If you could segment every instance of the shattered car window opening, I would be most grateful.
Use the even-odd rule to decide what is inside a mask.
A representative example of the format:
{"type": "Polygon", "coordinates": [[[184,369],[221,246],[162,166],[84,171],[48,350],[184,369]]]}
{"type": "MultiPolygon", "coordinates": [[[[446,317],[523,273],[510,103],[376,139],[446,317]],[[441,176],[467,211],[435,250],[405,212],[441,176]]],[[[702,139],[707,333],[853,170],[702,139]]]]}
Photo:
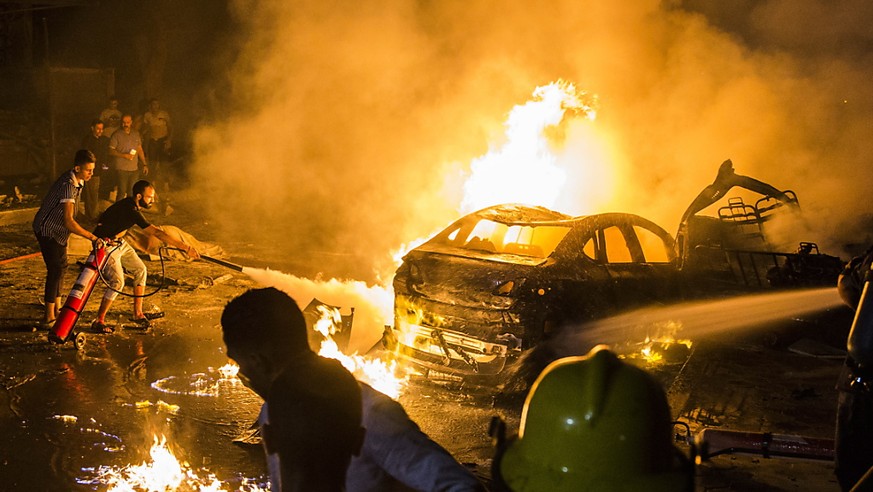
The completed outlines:
{"type": "Polygon", "coordinates": [[[542,258],[548,258],[570,230],[570,226],[562,225],[523,225],[515,224],[511,225],[497,222],[487,219],[481,219],[474,224],[464,223],[434,238],[434,244],[438,244],[498,254],[510,254],[542,258]]]}

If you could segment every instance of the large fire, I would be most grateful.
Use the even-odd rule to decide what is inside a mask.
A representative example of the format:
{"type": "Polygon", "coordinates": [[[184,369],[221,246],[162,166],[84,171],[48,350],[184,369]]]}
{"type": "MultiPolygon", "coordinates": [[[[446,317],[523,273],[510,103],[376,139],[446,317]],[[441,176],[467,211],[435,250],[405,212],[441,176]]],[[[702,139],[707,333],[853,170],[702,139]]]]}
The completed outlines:
{"type": "MultiPolygon", "coordinates": [[[[498,203],[517,202],[554,207],[563,190],[568,173],[550,148],[549,129],[559,127],[569,113],[592,121],[595,117],[596,97],[579,90],[571,83],[559,81],[534,89],[532,100],[513,109],[506,123],[505,139],[502,144],[471,162],[470,175],[464,185],[464,198],[457,208],[462,214],[498,203]]],[[[163,436],[154,436],[154,443],[149,453],[151,460],[138,465],[119,467],[102,466],[98,469],[99,481],[113,491],[228,490],[211,472],[194,470],[189,464],[174,455],[163,436]]],[[[337,359],[360,380],[391,397],[400,397],[410,377],[394,362],[355,353],[348,355],[340,351],[333,337],[341,323],[339,311],[321,306],[320,316],[314,327],[324,338],[318,355],[337,359]]],[[[236,365],[229,364],[217,370],[210,368],[208,372],[191,375],[188,379],[171,377],[155,381],[151,387],[165,393],[212,397],[220,396],[222,389],[239,385],[236,365]]],[[[311,281],[273,271],[245,268],[243,272],[263,284],[276,286],[298,299],[309,298],[320,289],[335,291],[340,290],[334,283],[311,281]]],[[[357,308],[375,318],[382,312],[383,320],[369,320],[368,324],[383,326],[392,324],[393,295],[389,287],[375,286],[365,289],[359,285],[354,285],[354,300],[357,308]]],[[[430,234],[402,246],[393,257],[398,264],[408,251],[424,242],[430,234]]],[[[138,402],[137,407],[157,406],[173,414],[179,409],[160,402],[138,402]]],[[[245,480],[236,490],[245,491],[266,490],[245,480]]],[[[586,186],[593,190],[603,187],[603,182],[590,179],[586,186]]],[[[609,171],[599,170],[597,175],[605,176],[609,171]]],[[[581,194],[585,190],[572,190],[581,194]]]]}
{"type": "Polygon", "coordinates": [[[565,183],[567,172],[559,165],[558,158],[552,150],[548,136],[548,130],[561,124],[568,112],[593,120],[596,116],[596,97],[577,90],[574,84],[559,81],[534,89],[532,100],[513,109],[510,113],[506,124],[505,141],[501,146],[474,160],[471,164],[471,174],[464,185],[464,197],[460,207],[461,213],[468,213],[494,204],[514,202],[550,207],[554,207],[565,183]]]}
{"type": "MultiPolygon", "coordinates": [[[[456,210],[463,215],[485,207],[502,203],[523,203],[554,208],[563,195],[578,197],[588,194],[601,195],[611,180],[611,170],[586,162],[579,156],[559,156],[553,151],[554,143],[549,136],[560,132],[549,130],[566,127],[570,116],[592,122],[596,117],[597,96],[578,89],[571,83],[560,80],[534,89],[531,101],[514,107],[507,118],[504,138],[500,145],[494,147],[487,153],[474,159],[470,165],[470,173],[463,185],[464,195],[456,210]],[[584,181],[572,183],[574,190],[565,190],[569,171],[585,177],[584,181]],[[574,189],[582,185],[584,189],[574,189]]],[[[438,230],[403,245],[391,255],[396,263],[400,263],[404,255],[424,242],[438,230]]],[[[577,145],[591,150],[600,146],[593,136],[578,134],[574,138],[587,141],[577,145]]],[[[597,206],[589,200],[574,200],[576,208],[592,208],[597,206]]]]}

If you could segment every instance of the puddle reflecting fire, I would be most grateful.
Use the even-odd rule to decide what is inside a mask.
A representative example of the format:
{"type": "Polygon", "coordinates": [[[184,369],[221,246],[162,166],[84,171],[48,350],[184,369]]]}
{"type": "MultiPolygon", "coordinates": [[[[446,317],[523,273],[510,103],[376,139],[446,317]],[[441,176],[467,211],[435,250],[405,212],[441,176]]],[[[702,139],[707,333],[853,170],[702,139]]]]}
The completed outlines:
{"type": "Polygon", "coordinates": [[[229,363],[217,369],[211,367],[204,373],[196,373],[186,377],[171,376],[154,381],[151,385],[153,389],[170,394],[209,397],[218,397],[223,390],[241,385],[241,381],[237,376],[239,367],[233,363],[229,363]]]}

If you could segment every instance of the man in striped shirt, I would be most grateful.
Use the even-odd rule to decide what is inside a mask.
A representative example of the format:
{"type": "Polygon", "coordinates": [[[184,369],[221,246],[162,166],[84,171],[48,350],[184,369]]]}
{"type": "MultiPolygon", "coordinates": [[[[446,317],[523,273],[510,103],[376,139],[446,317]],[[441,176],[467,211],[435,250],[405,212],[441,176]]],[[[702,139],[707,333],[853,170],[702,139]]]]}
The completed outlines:
{"type": "Polygon", "coordinates": [[[60,308],[60,292],[67,263],[67,244],[69,235],[73,233],[95,242],[98,237],[84,228],[76,221],[75,216],[82,189],[86,183],[93,175],[96,161],[94,154],[90,150],[83,149],[76,152],[72,169],[61,175],[51,187],[33,221],[33,229],[39,244],[43,259],[47,268],[47,274],[44,290],[45,312],[42,322],[48,329],[55,320],[60,308]]]}

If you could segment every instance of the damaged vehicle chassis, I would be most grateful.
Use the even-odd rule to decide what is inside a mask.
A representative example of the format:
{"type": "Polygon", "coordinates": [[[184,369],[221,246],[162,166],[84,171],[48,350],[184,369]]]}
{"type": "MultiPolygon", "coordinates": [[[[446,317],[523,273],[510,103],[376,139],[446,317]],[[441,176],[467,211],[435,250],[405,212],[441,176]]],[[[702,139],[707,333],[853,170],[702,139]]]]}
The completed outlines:
{"type": "Polygon", "coordinates": [[[610,213],[575,218],[539,207],[511,204],[492,207],[464,217],[426,243],[408,254],[395,276],[395,328],[386,331],[385,345],[423,370],[429,379],[490,384],[523,352],[567,324],[581,322],[625,308],[676,298],[679,287],[675,266],[672,236],[656,224],[633,214],[610,213]]]}
{"type": "Polygon", "coordinates": [[[801,242],[795,252],[781,252],[768,241],[766,223],[783,213],[800,210],[795,194],[734,173],[731,161],[724,161],[714,182],[699,194],[683,214],[676,240],[660,226],[642,217],[622,212],[573,217],[544,208],[515,204],[495,205],[463,217],[406,255],[394,278],[395,326],[386,328],[382,344],[421,370],[428,379],[491,385],[503,382],[507,368],[526,351],[559,332],[564,327],[604,317],[632,308],[693,298],[733,295],[771,288],[790,288],[834,285],[845,262],[836,257],[820,253],[815,242],[801,242]],[[764,195],[752,206],[735,197],[719,208],[717,218],[697,214],[719,200],[735,185],[764,195]]]}

